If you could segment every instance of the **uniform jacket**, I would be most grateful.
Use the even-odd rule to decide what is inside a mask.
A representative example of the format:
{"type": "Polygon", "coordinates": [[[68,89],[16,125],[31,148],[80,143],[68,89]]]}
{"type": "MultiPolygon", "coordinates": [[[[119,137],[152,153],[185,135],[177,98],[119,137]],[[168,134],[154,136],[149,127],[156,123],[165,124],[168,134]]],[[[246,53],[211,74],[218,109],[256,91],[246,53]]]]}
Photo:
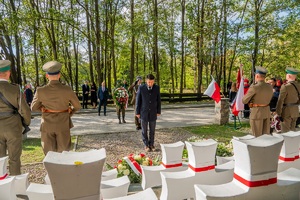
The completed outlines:
{"type": "Polygon", "coordinates": [[[102,87],[101,85],[98,89],[97,94],[97,98],[101,100],[99,101],[107,101],[107,100],[109,97],[109,93],[107,88],[105,87],[104,91],[103,92],[102,87]]]}
{"type": "MultiPolygon", "coordinates": [[[[76,95],[73,91],[69,86],[63,85],[57,80],[52,80],[45,86],[38,88],[35,94],[31,107],[32,111],[40,111],[43,106],[45,109],[54,110],[67,110],[70,103],[73,107],[73,113],[80,109],[81,105],[76,95]]],[[[42,113],[42,120],[40,130],[44,132],[58,132],[67,131],[74,126],[73,125],[70,116],[69,112],[65,112],[61,113],[42,113]]]]}
{"type": "MultiPolygon", "coordinates": [[[[251,102],[254,104],[268,105],[270,102],[272,98],[273,94],[272,86],[269,84],[264,82],[264,81],[260,81],[256,84],[252,84],[249,88],[248,92],[245,95],[242,100],[244,104],[247,104],[251,102]]],[[[269,106],[264,106],[266,107],[255,107],[251,108],[250,120],[251,119],[261,119],[270,118],[270,111],[269,106]]]]}
{"type": "MultiPolygon", "coordinates": [[[[18,109],[21,115],[24,119],[25,125],[29,125],[31,121],[31,112],[29,107],[24,98],[22,93],[20,93],[20,91],[19,86],[11,84],[6,81],[0,81],[0,91],[3,95],[14,107],[18,109]],[[21,104],[20,102],[21,99],[21,104]]],[[[22,133],[22,126],[21,117],[17,114],[16,114],[5,117],[7,116],[0,116],[0,125],[1,129],[0,132],[4,131],[6,132],[7,131],[12,132],[10,131],[18,132],[22,133]]],[[[0,99],[0,112],[12,112],[13,110],[0,99]]]]}
{"type": "Polygon", "coordinates": [[[160,90],[159,86],[155,85],[153,85],[152,90],[148,90],[147,85],[148,84],[144,84],[139,86],[136,98],[136,114],[140,114],[140,116],[141,120],[148,121],[153,121],[157,120],[157,114],[161,114],[161,103],[160,90]]]}
{"type": "Polygon", "coordinates": [[[136,101],[136,96],[139,86],[138,84],[133,83],[129,88],[129,89],[127,90],[132,91],[132,98],[130,103],[133,105],[135,105],[136,101]]]}
{"type": "Polygon", "coordinates": [[[284,106],[284,104],[289,104],[298,103],[298,93],[295,88],[291,83],[293,83],[297,88],[300,93],[300,83],[299,83],[295,81],[291,81],[284,85],[282,85],[280,91],[276,109],[276,113],[280,116],[284,118],[285,117],[289,117],[295,118],[299,116],[299,112],[298,105],[292,106],[284,106]]]}

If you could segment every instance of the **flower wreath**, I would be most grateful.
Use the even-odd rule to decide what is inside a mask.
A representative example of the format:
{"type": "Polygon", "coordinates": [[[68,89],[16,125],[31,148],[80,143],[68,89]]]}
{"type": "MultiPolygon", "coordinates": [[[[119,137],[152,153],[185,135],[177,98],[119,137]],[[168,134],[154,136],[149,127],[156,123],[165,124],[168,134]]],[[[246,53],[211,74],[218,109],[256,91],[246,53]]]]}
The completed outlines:
{"type": "Polygon", "coordinates": [[[113,98],[115,102],[118,107],[123,107],[127,108],[129,95],[128,94],[127,90],[125,88],[121,87],[117,88],[116,88],[113,93],[113,98]]]}
{"type": "MultiPolygon", "coordinates": [[[[160,165],[159,157],[153,160],[145,155],[146,154],[140,153],[142,154],[130,154],[127,156],[119,160],[114,168],[116,168],[118,172],[118,177],[124,176],[127,175],[131,182],[132,183],[137,183],[141,182],[141,173],[142,175],[141,165],[146,166],[153,166],[160,165]]],[[[108,168],[112,168],[110,165],[108,168]]]]}

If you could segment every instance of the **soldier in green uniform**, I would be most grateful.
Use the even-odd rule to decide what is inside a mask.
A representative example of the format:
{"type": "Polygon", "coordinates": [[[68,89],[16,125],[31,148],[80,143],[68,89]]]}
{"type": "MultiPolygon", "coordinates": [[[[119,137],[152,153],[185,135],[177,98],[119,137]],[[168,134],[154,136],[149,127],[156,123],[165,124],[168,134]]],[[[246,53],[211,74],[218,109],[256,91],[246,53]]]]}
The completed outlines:
{"type": "Polygon", "coordinates": [[[1,99],[0,100],[0,157],[5,157],[8,150],[9,162],[9,171],[10,175],[17,175],[21,174],[21,163],[20,159],[22,151],[22,130],[23,128],[20,114],[23,117],[25,125],[29,125],[31,121],[31,112],[29,107],[25,100],[20,92],[19,86],[8,83],[10,75],[10,66],[11,62],[7,60],[0,60],[0,91],[5,99],[14,107],[17,109],[20,115],[15,111],[9,106],[1,99]]]}
{"type": "MultiPolygon", "coordinates": [[[[132,95],[131,104],[133,105],[134,109],[134,114],[136,110],[136,96],[138,89],[142,82],[142,78],[141,76],[137,76],[136,79],[136,81],[130,86],[128,90],[131,91],[132,91],[132,95]]],[[[135,116],[135,120],[136,130],[140,130],[141,129],[141,125],[140,120],[137,116],[135,116]]]]}
{"type": "Polygon", "coordinates": [[[62,64],[56,61],[51,61],[44,64],[43,69],[46,73],[49,83],[46,85],[37,89],[33,99],[31,107],[32,111],[41,111],[42,113],[41,128],[40,126],[41,134],[41,141],[43,150],[45,155],[50,151],[61,152],[70,150],[71,144],[70,128],[72,128],[73,124],[71,120],[71,117],[73,113],[80,109],[81,106],[77,96],[69,86],[63,84],[59,81],[62,64]]]}
{"type": "Polygon", "coordinates": [[[281,87],[279,96],[276,108],[276,113],[278,114],[279,118],[281,121],[281,133],[284,133],[290,131],[295,131],[296,122],[298,117],[299,117],[299,111],[298,107],[300,101],[299,100],[300,84],[296,80],[297,75],[300,71],[296,69],[287,66],[286,71],[286,76],[287,84],[282,85],[281,87]]]}
{"type": "Polygon", "coordinates": [[[270,119],[271,115],[269,105],[273,95],[273,90],[271,85],[265,82],[265,78],[268,71],[265,68],[261,67],[256,67],[255,78],[255,84],[251,85],[248,91],[245,95],[242,100],[244,104],[249,104],[250,110],[250,124],[252,132],[252,134],[256,137],[257,137],[263,134],[270,134],[270,119]]]}

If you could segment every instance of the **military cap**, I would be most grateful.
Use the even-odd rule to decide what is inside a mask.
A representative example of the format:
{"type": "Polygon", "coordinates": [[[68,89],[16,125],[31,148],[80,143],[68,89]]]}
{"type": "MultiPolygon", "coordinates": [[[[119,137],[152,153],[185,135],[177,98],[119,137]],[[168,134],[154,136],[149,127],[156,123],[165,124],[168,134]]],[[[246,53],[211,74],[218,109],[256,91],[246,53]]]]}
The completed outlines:
{"type": "Polygon", "coordinates": [[[8,70],[10,70],[10,66],[11,62],[8,60],[0,60],[0,72],[10,71],[8,70]]]}
{"type": "Polygon", "coordinates": [[[43,69],[47,74],[51,75],[55,75],[59,73],[60,73],[61,67],[62,69],[62,64],[56,61],[50,61],[48,62],[43,65],[43,69]]]}
{"type": "Polygon", "coordinates": [[[300,73],[300,71],[297,69],[289,67],[286,68],[286,72],[287,74],[298,75],[296,74],[300,73]]]}
{"type": "Polygon", "coordinates": [[[258,74],[266,75],[268,72],[269,71],[264,68],[259,66],[255,68],[257,69],[256,70],[255,73],[258,74]]]}
{"type": "Polygon", "coordinates": [[[141,76],[137,76],[136,79],[137,80],[142,80],[142,77],[141,76]]]}

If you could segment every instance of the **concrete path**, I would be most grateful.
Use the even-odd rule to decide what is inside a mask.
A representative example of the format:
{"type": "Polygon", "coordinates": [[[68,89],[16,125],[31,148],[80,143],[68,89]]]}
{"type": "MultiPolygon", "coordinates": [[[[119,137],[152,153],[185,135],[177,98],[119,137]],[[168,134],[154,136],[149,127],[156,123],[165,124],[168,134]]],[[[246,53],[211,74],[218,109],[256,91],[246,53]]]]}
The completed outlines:
{"type": "MultiPolygon", "coordinates": [[[[118,124],[117,116],[115,111],[115,107],[107,107],[107,116],[104,116],[102,112],[100,117],[98,116],[97,109],[82,109],[72,117],[74,128],[71,129],[71,135],[79,135],[94,134],[105,133],[120,132],[135,131],[134,116],[134,111],[131,107],[126,110],[126,115],[125,119],[127,123],[123,124],[118,124]]],[[[162,105],[162,115],[158,117],[156,128],[158,129],[178,127],[195,126],[214,123],[214,104],[210,103],[206,104],[201,103],[197,104],[185,104],[181,105],[175,104],[170,104],[162,105]]],[[[40,137],[40,133],[39,129],[41,121],[40,113],[33,113],[34,118],[30,126],[31,130],[27,135],[27,137],[34,138],[40,137]]]]}

